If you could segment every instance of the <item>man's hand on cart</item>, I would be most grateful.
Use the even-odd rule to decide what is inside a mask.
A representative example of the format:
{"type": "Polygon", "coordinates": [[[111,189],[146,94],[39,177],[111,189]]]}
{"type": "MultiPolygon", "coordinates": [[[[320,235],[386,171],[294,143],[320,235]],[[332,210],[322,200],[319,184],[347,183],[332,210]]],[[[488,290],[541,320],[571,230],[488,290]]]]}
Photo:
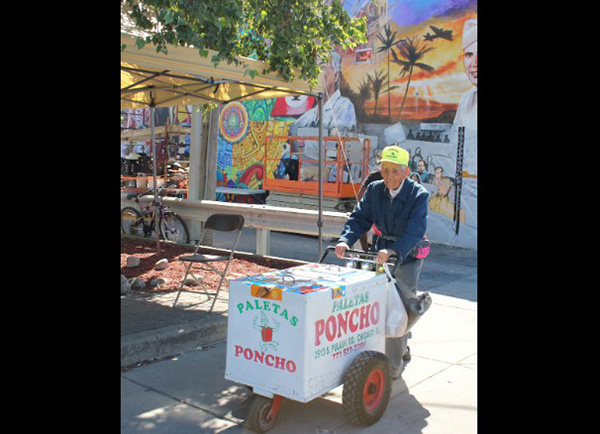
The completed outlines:
{"type": "Polygon", "coordinates": [[[348,244],[344,242],[339,242],[335,247],[335,253],[338,258],[343,259],[345,254],[346,250],[350,249],[349,248],[348,244]]]}
{"type": "Polygon", "coordinates": [[[396,255],[396,252],[392,249],[383,249],[379,251],[378,252],[376,260],[378,264],[382,264],[387,262],[391,255],[396,255]]]}
{"type": "MultiPolygon", "coordinates": [[[[376,262],[380,264],[386,263],[391,256],[396,255],[396,252],[392,249],[382,249],[377,253],[376,262]]],[[[350,248],[347,243],[343,242],[339,242],[335,247],[335,253],[338,258],[343,259],[347,250],[351,249],[350,248]]]]}

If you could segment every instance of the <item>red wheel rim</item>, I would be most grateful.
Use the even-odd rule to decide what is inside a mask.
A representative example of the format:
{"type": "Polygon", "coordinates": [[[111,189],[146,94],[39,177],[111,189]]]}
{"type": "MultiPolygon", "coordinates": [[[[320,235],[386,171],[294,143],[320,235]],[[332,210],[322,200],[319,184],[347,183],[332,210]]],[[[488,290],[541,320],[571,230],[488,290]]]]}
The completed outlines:
{"type": "Polygon", "coordinates": [[[385,377],[381,369],[375,369],[370,373],[365,382],[363,390],[363,400],[366,410],[373,411],[378,407],[382,400],[385,384],[385,377]]]}
{"type": "Polygon", "coordinates": [[[269,417],[269,414],[272,406],[273,405],[270,404],[263,406],[260,411],[259,418],[259,424],[261,428],[265,429],[269,429],[273,425],[274,419],[273,417],[269,417]]]}

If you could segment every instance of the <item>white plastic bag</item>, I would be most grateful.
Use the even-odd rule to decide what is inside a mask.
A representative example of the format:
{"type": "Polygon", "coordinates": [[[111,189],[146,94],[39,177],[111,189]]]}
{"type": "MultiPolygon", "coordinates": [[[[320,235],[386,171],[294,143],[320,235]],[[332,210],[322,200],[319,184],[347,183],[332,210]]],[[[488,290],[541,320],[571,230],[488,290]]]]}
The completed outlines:
{"type": "Polygon", "coordinates": [[[385,331],[386,337],[393,338],[402,337],[406,332],[408,318],[406,310],[397,291],[393,282],[394,281],[387,283],[387,295],[386,316],[385,331]]]}

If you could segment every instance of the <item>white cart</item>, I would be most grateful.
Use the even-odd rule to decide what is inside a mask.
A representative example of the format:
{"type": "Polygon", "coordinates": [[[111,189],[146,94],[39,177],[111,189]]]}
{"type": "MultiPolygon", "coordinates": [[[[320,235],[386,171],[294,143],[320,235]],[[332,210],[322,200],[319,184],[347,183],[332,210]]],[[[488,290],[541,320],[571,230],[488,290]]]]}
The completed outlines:
{"type": "MultiPolygon", "coordinates": [[[[343,411],[352,423],[365,426],[375,423],[381,416],[388,405],[391,389],[391,374],[389,361],[385,354],[385,319],[388,276],[370,271],[321,263],[332,247],[328,247],[320,263],[313,263],[230,281],[226,368],[225,378],[249,386],[255,395],[246,420],[248,427],[258,432],[266,432],[274,425],[282,398],[287,398],[301,402],[307,402],[343,384],[343,411]]],[[[369,254],[372,263],[375,255],[369,254]]]]}

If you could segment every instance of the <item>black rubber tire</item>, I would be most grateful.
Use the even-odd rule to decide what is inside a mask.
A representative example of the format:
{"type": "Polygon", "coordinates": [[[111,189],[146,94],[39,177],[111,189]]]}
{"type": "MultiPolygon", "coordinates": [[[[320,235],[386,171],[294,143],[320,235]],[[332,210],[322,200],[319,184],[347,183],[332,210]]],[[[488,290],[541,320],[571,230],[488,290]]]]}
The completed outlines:
{"type": "Polygon", "coordinates": [[[266,417],[271,409],[274,400],[258,395],[254,395],[252,404],[251,405],[246,418],[246,427],[258,433],[264,433],[271,429],[275,424],[277,417],[272,418],[271,420],[267,420],[266,417]]]}
{"type": "Polygon", "coordinates": [[[173,212],[167,211],[161,221],[160,226],[161,237],[166,240],[181,244],[189,244],[190,238],[188,229],[182,218],[173,212]],[[172,230],[166,230],[166,225],[168,222],[172,230]]]}
{"type": "Polygon", "coordinates": [[[132,207],[124,207],[121,211],[121,227],[122,233],[129,235],[139,236],[143,236],[143,226],[142,222],[136,227],[132,228],[131,226],[132,220],[136,221],[142,217],[141,213],[136,209],[132,207]]]}
{"type": "Polygon", "coordinates": [[[392,383],[391,373],[391,369],[388,357],[384,354],[374,351],[363,351],[354,360],[344,376],[342,401],[344,414],[349,421],[354,424],[360,426],[368,426],[373,424],[379,420],[387,408],[390,399],[392,383]],[[381,379],[380,386],[371,392],[380,397],[373,404],[372,408],[367,408],[369,407],[365,400],[365,387],[374,387],[370,380],[372,374],[381,379]]]}

